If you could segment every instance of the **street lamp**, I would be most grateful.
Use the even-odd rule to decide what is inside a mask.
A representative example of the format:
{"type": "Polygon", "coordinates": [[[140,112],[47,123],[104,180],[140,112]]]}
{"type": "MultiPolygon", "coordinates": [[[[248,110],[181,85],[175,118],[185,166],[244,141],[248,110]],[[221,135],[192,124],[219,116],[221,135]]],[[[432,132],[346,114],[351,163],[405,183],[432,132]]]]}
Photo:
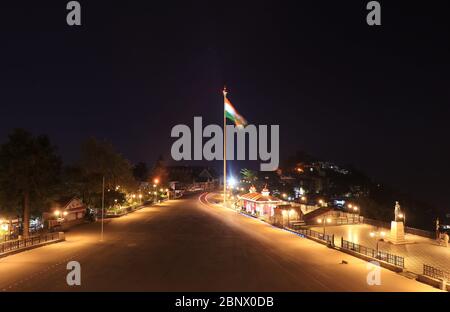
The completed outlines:
{"type": "Polygon", "coordinates": [[[323,235],[325,235],[325,228],[326,224],[331,224],[332,220],[330,217],[327,217],[323,219],[321,218],[317,219],[317,223],[318,223],[323,225],[323,235]]]}
{"type": "Polygon", "coordinates": [[[156,178],[152,181],[154,182],[153,186],[154,190],[154,194],[155,196],[153,202],[155,203],[157,199],[156,198],[157,193],[156,190],[158,183],[159,183],[159,179],[157,178],[156,178]]]}
{"type": "MultiPolygon", "coordinates": [[[[354,214],[356,214],[358,224],[360,222],[359,219],[359,207],[355,206],[353,206],[353,210],[354,214]]],[[[354,219],[353,217],[353,221],[354,223],[354,219]]]]}
{"type": "Polygon", "coordinates": [[[166,191],[167,199],[168,200],[170,200],[170,193],[168,188],[166,188],[165,191],[166,191]]]}
{"type": "Polygon", "coordinates": [[[375,237],[377,238],[376,249],[377,258],[378,258],[379,250],[379,243],[380,241],[384,241],[384,238],[386,234],[384,231],[380,231],[382,232],[372,232],[370,233],[370,237],[375,238],[375,237]]]}

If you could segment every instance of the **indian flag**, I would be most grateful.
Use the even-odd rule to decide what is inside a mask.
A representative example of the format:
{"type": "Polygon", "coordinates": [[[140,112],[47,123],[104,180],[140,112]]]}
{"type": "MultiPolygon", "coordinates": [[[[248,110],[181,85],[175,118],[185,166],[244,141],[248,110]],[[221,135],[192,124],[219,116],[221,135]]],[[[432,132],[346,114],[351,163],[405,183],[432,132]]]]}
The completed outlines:
{"type": "Polygon", "coordinates": [[[223,91],[224,95],[224,104],[225,114],[226,118],[234,122],[236,126],[241,127],[247,125],[247,121],[240,115],[231,103],[226,96],[227,93],[226,90],[223,91]]]}

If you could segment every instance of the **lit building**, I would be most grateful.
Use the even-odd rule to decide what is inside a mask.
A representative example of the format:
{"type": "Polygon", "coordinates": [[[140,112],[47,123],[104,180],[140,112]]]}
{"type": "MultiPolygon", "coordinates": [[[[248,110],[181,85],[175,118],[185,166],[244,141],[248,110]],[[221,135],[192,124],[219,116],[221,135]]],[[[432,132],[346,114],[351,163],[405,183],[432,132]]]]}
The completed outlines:
{"type": "Polygon", "coordinates": [[[253,186],[249,189],[249,193],[240,196],[241,206],[243,210],[250,214],[260,217],[270,219],[274,216],[274,209],[283,202],[277,198],[271,196],[269,191],[266,186],[260,193],[255,190],[257,189],[253,186]]]}
{"type": "Polygon", "coordinates": [[[86,207],[81,200],[76,197],[66,197],[59,200],[55,202],[55,204],[49,212],[43,212],[43,219],[48,222],[48,227],[51,228],[55,226],[64,224],[68,225],[72,225],[84,222],[83,221],[87,211],[86,207]]]}

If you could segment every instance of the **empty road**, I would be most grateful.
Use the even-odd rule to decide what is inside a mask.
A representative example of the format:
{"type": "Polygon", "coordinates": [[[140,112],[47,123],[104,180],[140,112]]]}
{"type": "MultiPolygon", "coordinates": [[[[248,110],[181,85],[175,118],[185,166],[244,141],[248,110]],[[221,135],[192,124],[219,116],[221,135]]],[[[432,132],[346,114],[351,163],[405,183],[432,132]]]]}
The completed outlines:
{"type": "Polygon", "coordinates": [[[123,217],[106,221],[104,242],[100,242],[100,223],[81,225],[67,233],[65,242],[42,247],[0,259],[0,291],[6,291],[434,291],[435,289],[387,270],[381,269],[381,286],[369,286],[366,281],[368,271],[366,262],[271,226],[255,219],[240,215],[233,211],[206,203],[205,195],[196,194],[182,199],[170,201],[157,206],[148,207],[123,217]],[[66,264],[73,259],[81,264],[81,286],[68,286],[66,282],[66,264]],[[345,259],[349,264],[340,264],[345,259]]]}

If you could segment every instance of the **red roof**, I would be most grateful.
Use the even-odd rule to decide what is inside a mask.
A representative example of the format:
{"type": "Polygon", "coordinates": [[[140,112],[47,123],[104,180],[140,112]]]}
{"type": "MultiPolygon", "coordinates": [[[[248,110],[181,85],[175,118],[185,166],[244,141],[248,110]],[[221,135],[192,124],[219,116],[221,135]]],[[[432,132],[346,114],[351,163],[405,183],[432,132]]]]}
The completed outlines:
{"type": "Polygon", "coordinates": [[[251,192],[253,193],[248,193],[240,196],[241,199],[256,202],[280,202],[282,201],[277,198],[273,197],[269,195],[270,196],[264,196],[261,194],[257,192],[251,192]]]}

